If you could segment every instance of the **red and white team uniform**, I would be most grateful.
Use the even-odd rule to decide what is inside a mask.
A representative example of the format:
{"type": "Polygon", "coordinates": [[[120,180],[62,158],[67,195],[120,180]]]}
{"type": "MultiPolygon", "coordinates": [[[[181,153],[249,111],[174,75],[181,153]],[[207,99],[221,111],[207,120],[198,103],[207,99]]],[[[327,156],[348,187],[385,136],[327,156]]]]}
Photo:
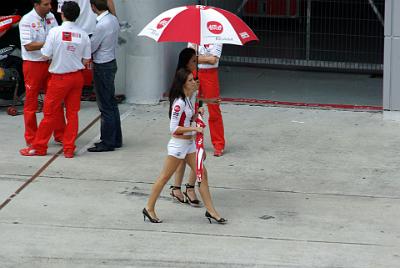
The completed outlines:
{"type": "Polygon", "coordinates": [[[44,42],[48,34],[51,29],[58,26],[58,24],[54,16],[51,12],[47,14],[45,18],[40,17],[34,9],[21,18],[19,25],[20,36],[22,48],[21,48],[23,60],[34,61],[44,61],[41,54],[40,50],[32,51],[27,51],[24,46],[30,43],[35,42],[44,42]]]}
{"type": "Polygon", "coordinates": [[[194,153],[196,150],[196,146],[194,140],[190,138],[186,140],[184,136],[191,136],[195,135],[195,132],[186,132],[182,134],[177,134],[175,133],[178,127],[191,127],[194,110],[193,106],[191,102],[188,98],[183,99],[179,98],[173,102],[171,114],[170,127],[170,131],[173,136],[170,140],[168,144],[168,154],[175,157],[179,159],[184,159],[187,154],[194,153]],[[183,138],[179,138],[180,135],[183,138]]]}
{"type": "MultiPolygon", "coordinates": [[[[27,51],[25,46],[33,42],[44,42],[50,30],[58,25],[56,19],[52,13],[47,14],[45,18],[40,17],[34,9],[25,15],[20,21],[19,26],[21,45],[21,50],[23,62],[23,69],[26,92],[24,105],[25,139],[27,144],[31,144],[35,136],[37,129],[37,123],[36,114],[38,107],[38,96],[41,90],[46,91],[49,74],[48,70],[49,64],[47,59],[43,59],[40,50],[31,51],[27,51]]],[[[62,141],[65,124],[63,111],[61,108],[57,113],[58,123],[55,129],[54,135],[56,140],[62,141]]]]}
{"type": "MultiPolygon", "coordinates": [[[[75,20],[76,25],[82,29],[90,36],[94,33],[96,25],[96,21],[97,15],[92,11],[91,7],[90,0],[68,0],[75,2],[79,5],[80,9],[80,14],[76,21],[75,20]]],[[[83,71],[84,81],[84,86],[92,86],[93,76],[91,65],[83,71]]],[[[58,0],[58,7],[57,12],[61,13],[61,8],[63,4],[67,0],[58,0]]]]}
{"type": "Polygon", "coordinates": [[[45,44],[41,51],[43,55],[52,59],[49,71],[51,75],[48,83],[49,87],[44,102],[44,117],[40,124],[35,138],[30,149],[31,153],[24,154],[21,149],[21,154],[28,155],[41,155],[46,154],[48,141],[57,123],[56,111],[60,108],[64,101],[67,121],[63,139],[64,156],[69,157],[73,157],[73,153],[75,149],[75,142],[78,132],[78,113],[80,109],[80,99],[83,83],[82,70],[85,68],[81,59],[91,59],[90,39],[86,33],[72,22],[65,22],[60,26],[55,28],[50,31],[45,44]]]}
{"type": "MultiPolygon", "coordinates": [[[[198,76],[200,83],[198,94],[199,98],[215,100],[220,98],[220,90],[218,72],[219,60],[215,65],[208,64],[199,64],[198,76]]],[[[224,128],[221,110],[220,109],[220,105],[216,103],[207,103],[208,110],[209,114],[208,124],[210,129],[210,133],[211,139],[213,146],[216,151],[223,151],[225,147],[224,128]]],[[[209,45],[204,45],[198,46],[198,56],[215,56],[220,58],[222,53],[222,44],[211,44],[209,45]]],[[[197,45],[189,43],[189,47],[195,48],[195,50],[197,45]]]]}

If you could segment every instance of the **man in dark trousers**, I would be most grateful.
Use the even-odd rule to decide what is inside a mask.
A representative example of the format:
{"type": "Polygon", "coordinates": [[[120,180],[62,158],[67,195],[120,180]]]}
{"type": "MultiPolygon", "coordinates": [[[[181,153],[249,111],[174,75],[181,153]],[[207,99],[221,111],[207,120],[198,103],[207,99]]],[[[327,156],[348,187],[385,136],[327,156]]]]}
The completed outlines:
{"type": "Polygon", "coordinates": [[[101,141],[97,143],[92,147],[87,150],[90,152],[102,152],[111,151],[122,146],[122,135],[120,117],[117,101],[114,97],[115,93],[115,77],[117,70],[116,55],[116,51],[120,26],[117,18],[108,11],[107,0],[90,0],[92,10],[97,16],[97,22],[95,30],[91,39],[91,44],[93,60],[94,78],[95,90],[97,103],[101,114],[101,141]]]}

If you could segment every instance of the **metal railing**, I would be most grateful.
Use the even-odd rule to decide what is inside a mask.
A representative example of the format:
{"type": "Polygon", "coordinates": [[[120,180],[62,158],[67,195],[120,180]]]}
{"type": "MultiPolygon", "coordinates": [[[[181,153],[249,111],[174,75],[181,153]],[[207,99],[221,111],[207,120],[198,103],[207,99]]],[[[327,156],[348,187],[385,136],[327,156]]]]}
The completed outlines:
{"type": "Polygon", "coordinates": [[[328,69],[340,71],[357,71],[374,73],[383,71],[384,31],[384,0],[243,0],[203,0],[202,4],[220,7],[235,13],[248,23],[260,39],[259,43],[247,45],[243,47],[225,45],[222,61],[226,63],[253,65],[263,65],[320,69],[328,69]]]}

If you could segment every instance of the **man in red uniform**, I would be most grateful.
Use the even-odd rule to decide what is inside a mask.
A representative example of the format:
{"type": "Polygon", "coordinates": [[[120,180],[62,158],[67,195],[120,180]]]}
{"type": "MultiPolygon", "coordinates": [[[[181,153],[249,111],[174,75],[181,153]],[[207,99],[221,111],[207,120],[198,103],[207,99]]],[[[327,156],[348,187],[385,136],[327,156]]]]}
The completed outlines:
{"type": "Polygon", "coordinates": [[[40,124],[34,140],[31,146],[20,150],[21,155],[27,156],[44,155],[47,153],[47,144],[49,139],[57,124],[57,113],[64,101],[65,105],[67,122],[64,133],[63,141],[64,157],[71,158],[74,156],[75,142],[78,132],[78,113],[80,109],[80,99],[83,83],[82,71],[91,58],[90,40],[87,34],[82,29],[75,25],[74,21],[78,18],[80,11],[78,4],[74,2],[67,2],[63,4],[61,16],[63,21],[62,25],[51,30],[48,35],[45,43],[41,50],[41,52],[46,59],[52,58],[49,70],[51,76],[49,80],[47,93],[45,97],[44,106],[44,117],[40,124]]]}
{"type": "Polygon", "coordinates": [[[222,44],[213,44],[198,46],[190,43],[189,46],[197,50],[198,52],[198,63],[199,65],[198,76],[200,83],[198,96],[199,100],[204,100],[207,104],[209,115],[209,120],[208,120],[211,138],[214,149],[214,156],[219,157],[223,155],[225,147],[224,128],[222,115],[219,102],[220,102],[220,92],[218,72],[219,59],[222,53],[222,44]]]}
{"type": "MultiPolygon", "coordinates": [[[[49,75],[48,69],[49,65],[48,59],[44,59],[40,51],[44,44],[46,37],[51,29],[58,25],[54,16],[50,11],[51,7],[51,0],[33,0],[34,4],[33,10],[25,15],[21,20],[19,25],[21,44],[21,50],[23,61],[23,70],[26,89],[26,95],[24,104],[25,140],[27,145],[31,144],[35,136],[37,129],[37,123],[36,114],[38,107],[38,96],[41,90],[46,90],[47,83],[49,75]]],[[[62,141],[65,124],[64,116],[62,106],[57,112],[57,124],[54,132],[55,140],[60,142],[62,141]]]]}

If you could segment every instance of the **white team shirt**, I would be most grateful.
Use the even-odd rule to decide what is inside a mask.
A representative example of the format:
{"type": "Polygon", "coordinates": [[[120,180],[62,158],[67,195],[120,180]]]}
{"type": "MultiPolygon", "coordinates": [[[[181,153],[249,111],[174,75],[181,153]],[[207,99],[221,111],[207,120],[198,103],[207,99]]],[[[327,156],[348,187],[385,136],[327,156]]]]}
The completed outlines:
{"type": "Polygon", "coordinates": [[[49,33],[44,46],[41,50],[42,54],[47,57],[52,58],[52,61],[49,68],[49,73],[62,74],[69,73],[84,69],[85,67],[82,62],[82,59],[91,59],[91,55],[90,40],[86,32],[80,28],[73,22],[66,21],[60,26],[52,29],[49,33]]]}
{"type": "Polygon", "coordinates": [[[31,51],[27,51],[24,46],[33,42],[44,42],[50,30],[58,25],[57,21],[52,13],[48,13],[45,18],[41,18],[37,13],[35,9],[24,15],[19,24],[20,37],[21,43],[21,52],[23,60],[36,61],[44,61],[40,50],[31,51]]]}
{"type": "MultiPolygon", "coordinates": [[[[80,9],[80,14],[78,18],[75,23],[80,27],[89,35],[93,34],[96,26],[96,19],[97,15],[92,11],[90,3],[90,0],[69,0],[68,1],[71,1],[75,2],[79,5],[80,9]]],[[[61,13],[61,8],[64,2],[66,2],[67,0],[62,0],[58,0],[58,12],[61,13]]]]}
{"type": "MultiPolygon", "coordinates": [[[[175,134],[176,130],[180,127],[190,127],[192,122],[192,118],[194,114],[194,108],[190,100],[191,99],[185,98],[185,100],[181,99],[183,98],[179,98],[174,100],[171,113],[170,130],[171,134],[176,135],[181,135],[183,134],[175,134]]],[[[185,132],[183,135],[194,135],[195,132],[185,132]]]]}
{"type": "MultiPolygon", "coordinates": [[[[201,56],[214,56],[218,57],[218,59],[217,63],[213,65],[209,64],[199,64],[199,69],[207,69],[218,68],[219,64],[219,58],[221,57],[222,53],[222,49],[223,45],[221,44],[211,44],[207,45],[202,45],[198,46],[198,55],[201,56]]],[[[197,45],[192,43],[189,43],[188,47],[190,47],[196,50],[197,45]]]]}

